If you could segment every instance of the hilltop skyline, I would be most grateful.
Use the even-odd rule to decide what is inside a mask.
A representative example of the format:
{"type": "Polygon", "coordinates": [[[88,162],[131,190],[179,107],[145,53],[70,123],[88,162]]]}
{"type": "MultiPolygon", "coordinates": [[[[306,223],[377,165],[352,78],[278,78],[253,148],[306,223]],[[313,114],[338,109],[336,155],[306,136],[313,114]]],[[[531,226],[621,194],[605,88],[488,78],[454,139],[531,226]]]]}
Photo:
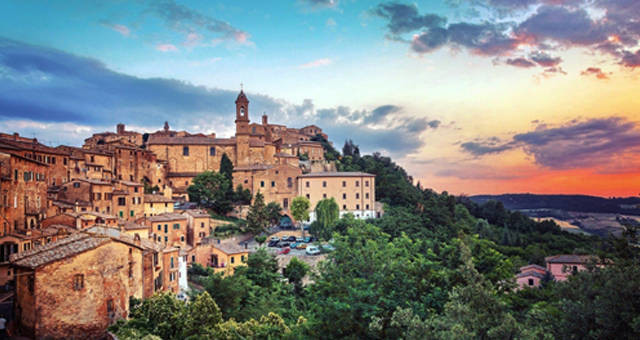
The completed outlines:
{"type": "Polygon", "coordinates": [[[640,191],[640,140],[638,83],[640,60],[640,3],[632,1],[580,0],[502,0],[387,2],[320,0],[299,0],[275,3],[251,2],[242,5],[205,1],[89,2],[85,3],[8,1],[0,4],[0,132],[16,132],[48,143],[80,145],[91,133],[113,130],[120,121],[132,129],[147,132],[161,129],[165,119],[176,129],[230,136],[233,132],[234,99],[242,82],[249,97],[251,121],[258,121],[265,111],[272,122],[296,126],[315,124],[323,128],[338,149],[351,138],[366,153],[379,151],[394,158],[423,186],[457,194],[492,194],[517,192],[636,196],[640,191]]]}

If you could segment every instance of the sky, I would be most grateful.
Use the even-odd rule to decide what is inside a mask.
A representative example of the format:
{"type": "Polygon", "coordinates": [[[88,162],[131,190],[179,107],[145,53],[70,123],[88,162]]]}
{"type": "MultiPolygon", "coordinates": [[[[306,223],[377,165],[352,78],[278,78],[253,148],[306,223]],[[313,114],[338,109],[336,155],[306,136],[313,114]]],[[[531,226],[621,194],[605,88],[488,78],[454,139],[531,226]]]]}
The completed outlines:
{"type": "Polygon", "coordinates": [[[313,123],[323,128],[338,149],[350,138],[366,153],[379,152],[400,164],[424,187],[456,194],[541,193],[640,196],[640,0],[454,0],[405,2],[352,0],[204,1],[155,0],[151,1],[62,1],[8,0],[0,2],[0,131],[25,135],[50,145],[79,145],[94,132],[113,131],[117,123],[125,123],[127,128],[145,132],[159,130],[166,120],[175,129],[229,136],[234,133],[234,101],[241,86],[250,98],[249,116],[256,122],[264,112],[272,122],[299,128],[313,123]]]}

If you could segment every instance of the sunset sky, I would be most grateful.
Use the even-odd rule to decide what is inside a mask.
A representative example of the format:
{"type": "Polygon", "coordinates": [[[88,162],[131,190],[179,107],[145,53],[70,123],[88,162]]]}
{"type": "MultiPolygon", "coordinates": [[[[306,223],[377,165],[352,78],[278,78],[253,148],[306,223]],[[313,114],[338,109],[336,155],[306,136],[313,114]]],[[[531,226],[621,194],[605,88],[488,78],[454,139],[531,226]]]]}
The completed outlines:
{"type": "Polygon", "coordinates": [[[0,1],[0,131],[34,136],[44,143],[81,145],[93,132],[112,131],[119,122],[139,131],[157,131],[167,119],[172,128],[230,136],[233,132],[233,102],[242,82],[249,97],[251,119],[257,122],[265,111],[273,122],[298,127],[314,123],[324,128],[339,149],[349,137],[367,153],[378,151],[393,158],[426,187],[457,194],[483,194],[525,192],[631,196],[640,195],[640,0],[458,0],[399,2],[348,0],[225,1],[50,1],[0,1]]]}

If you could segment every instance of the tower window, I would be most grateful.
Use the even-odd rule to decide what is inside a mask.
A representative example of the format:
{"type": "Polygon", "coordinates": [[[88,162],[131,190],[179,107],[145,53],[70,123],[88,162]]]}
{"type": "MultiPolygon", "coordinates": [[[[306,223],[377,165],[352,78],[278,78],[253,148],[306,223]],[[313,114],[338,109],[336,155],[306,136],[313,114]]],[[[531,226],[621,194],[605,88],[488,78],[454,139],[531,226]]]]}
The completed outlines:
{"type": "Polygon", "coordinates": [[[215,147],[210,147],[210,156],[214,156],[216,155],[216,151],[215,147]]]}
{"type": "Polygon", "coordinates": [[[184,146],[183,149],[183,155],[185,156],[189,156],[189,148],[188,146],[184,146]]]}

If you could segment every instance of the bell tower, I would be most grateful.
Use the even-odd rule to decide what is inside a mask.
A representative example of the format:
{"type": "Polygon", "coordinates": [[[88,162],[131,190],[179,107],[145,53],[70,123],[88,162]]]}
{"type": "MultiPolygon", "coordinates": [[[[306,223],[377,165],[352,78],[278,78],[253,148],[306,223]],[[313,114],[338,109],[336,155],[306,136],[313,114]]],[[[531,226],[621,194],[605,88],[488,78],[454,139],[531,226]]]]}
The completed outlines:
{"type": "Polygon", "coordinates": [[[245,167],[250,164],[249,155],[249,119],[248,112],[249,102],[242,89],[241,90],[235,102],[236,106],[236,164],[237,167],[245,167]]]}

